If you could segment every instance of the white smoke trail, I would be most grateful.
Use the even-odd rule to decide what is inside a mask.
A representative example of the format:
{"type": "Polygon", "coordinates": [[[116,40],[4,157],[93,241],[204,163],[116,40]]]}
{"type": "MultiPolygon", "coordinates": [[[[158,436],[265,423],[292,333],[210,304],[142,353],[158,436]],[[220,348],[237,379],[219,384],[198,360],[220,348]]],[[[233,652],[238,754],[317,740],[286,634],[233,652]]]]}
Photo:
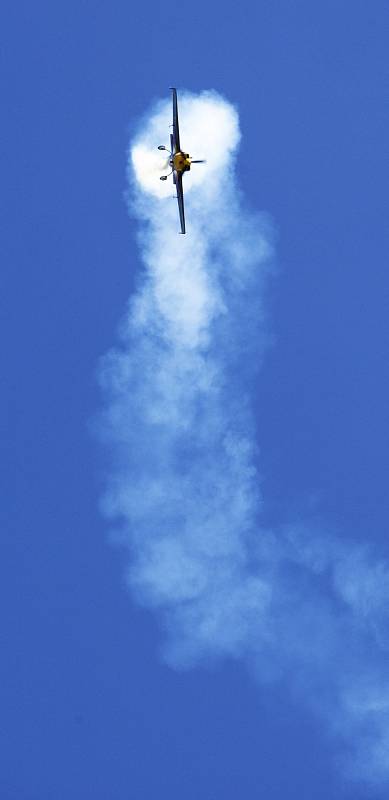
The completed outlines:
{"type": "Polygon", "coordinates": [[[257,468],[256,435],[252,409],[252,385],[267,341],[263,294],[272,259],[271,228],[265,216],[248,215],[235,182],[235,158],[240,136],[237,112],[218,94],[208,93],[180,96],[181,140],[194,158],[208,157],[208,164],[195,166],[184,178],[188,235],[178,236],[178,213],[171,186],[158,180],[167,158],[155,147],[167,141],[171,104],[160,102],[147,118],[131,147],[129,177],[134,188],[130,204],[142,223],[140,246],[144,267],[121,329],[121,346],[107,355],[101,367],[101,380],[107,398],[100,431],[109,445],[112,461],[104,504],[105,513],[122,524],[121,542],[131,551],[128,581],[138,601],[160,612],[166,632],[165,658],[176,668],[221,656],[243,657],[255,665],[260,680],[285,680],[318,712],[327,716],[331,729],[353,741],[353,774],[386,779],[389,769],[385,746],[389,738],[389,690],[384,658],[389,641],[386,619],[389,586],[387,566],[374,562],[368,553],[303,529],[261,530],[261,499],[257,468]]]}

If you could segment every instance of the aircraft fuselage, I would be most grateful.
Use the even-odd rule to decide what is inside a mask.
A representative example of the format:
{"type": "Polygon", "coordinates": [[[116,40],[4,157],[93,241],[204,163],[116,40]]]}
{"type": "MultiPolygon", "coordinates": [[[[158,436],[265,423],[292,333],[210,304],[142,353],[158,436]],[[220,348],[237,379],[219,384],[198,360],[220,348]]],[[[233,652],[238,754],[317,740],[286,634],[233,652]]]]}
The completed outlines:
{"type": "Polygon", "coordinates": [[[183,173],[190,170],[191,163],[191,159],[189,154],[179,151],[173,157],[171,161],[171,165],[175,171],[182,174],[183,173]]]}

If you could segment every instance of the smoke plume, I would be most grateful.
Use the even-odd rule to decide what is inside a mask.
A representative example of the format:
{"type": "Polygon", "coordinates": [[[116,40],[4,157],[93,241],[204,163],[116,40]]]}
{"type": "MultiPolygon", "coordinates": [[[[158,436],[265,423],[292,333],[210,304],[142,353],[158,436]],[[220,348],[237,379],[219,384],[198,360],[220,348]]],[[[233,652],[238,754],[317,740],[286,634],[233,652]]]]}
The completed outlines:
{"type": "Polygon", "coordinates": [[[353,776],[386,781],[388,773],[389,715],[389,681],[387,677],[389,569],[366,548],[345,544],[310,525],[294,524],[271,531],[263,525],[259,458],[253,406],[255,381],[269,337],[266,316],[266,284],[273,265],[272,228],[266,215],[249,213],[236,183],[236,160],[240,134],[236,109],[215,92],[180,96],[180,133],[185,149],[195,158],[208,158],[207,165],[194,165],[184,182],[188,234],[179,237],[178,213],[171,179],[162,183],[158,176],[167,169],[166,154],[156,149],[158,144],[167,144],[171,117],[170,102],[158,103],[145,118],[129,152],[130,212],[139,218],[139,244],[142,266],[121,327],[120,344],[103,359],[100,375],[106,403],[100,426],[111,459],[103,510],[120,530],[120,541],[128,551],[128,584],[137,601],[158,613],[165,632],[164,658],[176,669],[225,657],[241,659],[253,668],[260,682],[280,681],[328,723],[328,729],[349,748],[346,767],[353,776]]]}

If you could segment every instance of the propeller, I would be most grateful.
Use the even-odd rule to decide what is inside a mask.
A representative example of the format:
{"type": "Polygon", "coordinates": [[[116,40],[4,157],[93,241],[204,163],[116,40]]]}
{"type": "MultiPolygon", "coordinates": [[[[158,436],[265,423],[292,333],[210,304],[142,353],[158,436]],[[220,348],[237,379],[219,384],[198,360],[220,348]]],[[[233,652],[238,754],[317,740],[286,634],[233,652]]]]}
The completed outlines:
{"type": "Polygon", "coordinates": [[[195,160],[191,159],[191,163],[193,164],[194,163],[207,163],[205,159],[199,160],[195,160]]]}

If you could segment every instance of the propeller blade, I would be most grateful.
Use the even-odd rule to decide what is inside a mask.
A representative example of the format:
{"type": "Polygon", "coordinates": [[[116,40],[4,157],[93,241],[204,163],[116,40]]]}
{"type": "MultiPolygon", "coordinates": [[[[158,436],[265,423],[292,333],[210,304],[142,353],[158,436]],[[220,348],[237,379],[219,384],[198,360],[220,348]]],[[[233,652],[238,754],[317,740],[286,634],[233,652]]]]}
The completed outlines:
{"type": "Polygon", "coordinates": [[[207,163],[205,159],[201,160],[195,160],[191,159],[191,163],[207,163]]]}

